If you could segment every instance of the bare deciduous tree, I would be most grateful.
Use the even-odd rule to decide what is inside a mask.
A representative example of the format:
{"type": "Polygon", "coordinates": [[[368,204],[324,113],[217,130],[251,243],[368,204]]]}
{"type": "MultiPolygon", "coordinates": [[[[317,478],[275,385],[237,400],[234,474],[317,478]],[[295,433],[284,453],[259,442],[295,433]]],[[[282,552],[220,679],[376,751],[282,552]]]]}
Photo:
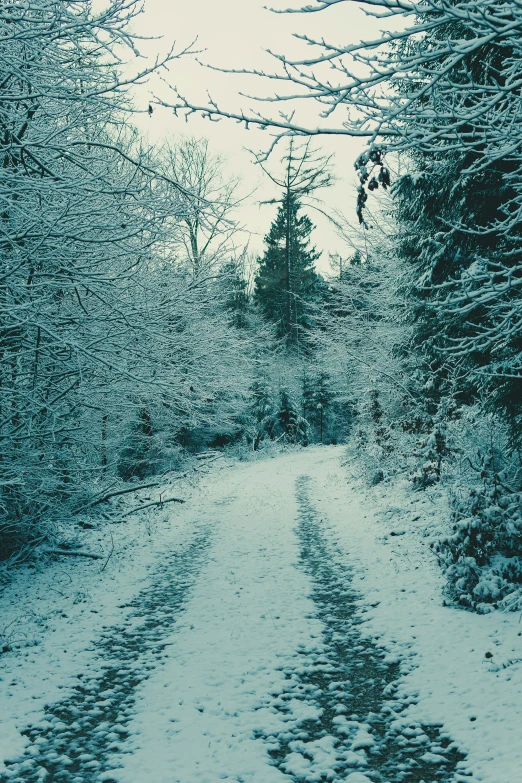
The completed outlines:
{"type": "Polygon", "coordinates": [[[216,269],[224,261],[235,252],[235,241],[239,227],[234,212],[243,200],[239,193],[239,179],[225,176],[225,160],[211,152],[208,140],[191,137],[184,137],[167,144],[163,152],[167,175],[181,185],[186,193],[186,212],[178,227],[178,233],[184,256],[194,277],[216,269]]]}

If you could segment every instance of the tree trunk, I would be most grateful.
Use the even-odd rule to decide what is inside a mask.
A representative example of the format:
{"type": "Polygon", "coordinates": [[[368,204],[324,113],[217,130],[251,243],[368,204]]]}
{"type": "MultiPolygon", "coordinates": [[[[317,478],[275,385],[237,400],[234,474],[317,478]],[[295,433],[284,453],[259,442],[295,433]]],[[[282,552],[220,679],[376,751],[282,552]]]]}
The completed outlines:
{"type": "Polygon", "coordinates": [[[286,226],[285,249],[286,284],[286,320],[285,329],[287,337],[287,340],[291,341],[292,333],[292,318],[291,295],[291,266],[290,243],[290,217],[291,213],[290,206],[290,187],[288,182],[287,186],[286,199],[286,226]]]}
{"type": "Polygon", "coordinates": [[[101,445],[101,462],[102,468],[104,475],[107,471],[107,466],[108,462],[107,455],[107,441],[108,419],[108,415],[104,414],[102,418],[101,445]]]}

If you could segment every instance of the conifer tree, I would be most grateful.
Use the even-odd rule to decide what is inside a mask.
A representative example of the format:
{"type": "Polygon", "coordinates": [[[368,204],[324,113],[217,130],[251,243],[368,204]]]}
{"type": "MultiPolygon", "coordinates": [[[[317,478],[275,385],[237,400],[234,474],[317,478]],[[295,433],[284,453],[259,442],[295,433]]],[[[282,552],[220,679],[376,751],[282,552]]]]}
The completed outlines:
{"type": "Polygon", "coordinates": [[[308,424],[306,420],[298,414],[296,407],[291,397],[287,387],[280,388],[279,402],[279,406],[277,414],[277,420],[280,432],[285,436],[290,443],[297,444],[307,445],[308,441],[308,424]]]}
{"type": "Polygon", "coordinates": [[[308,215],[299,213],[303,205],[303,199],[331,183],[331,177],[328,170],[329,159],[321,157],[312,157],[308,142],[303,149],[296,151],[291,141],[288,154],[284,159],[285,167],[284,177],[279,179],[263,168],[273,183],[282,189],[281,197],[266,202],[279,204],[278,212],[265,239],[265,252],[259,263],[259,268],[255,283],[254,296],[266,318],[278,324],[278,335],[285,338],[287,346],[295,346],[302,338],[302,332],[311,324],[306,306],[318,293],[320,279],[315,270],[315,262],[321,256],[309,242],[314,226],[308,215]]]}
{"type": "Polygon", "coordinates": [[[250,389],[252,396],[252,402],[250,406],[249,412],[252,419],[254,432],[253,437],[253,450],[256,451],[264,439],[271,440],[273,437],[277,418],[273,396],[273,391],[269,384],[265,379],[262,378],[255,381],[252,385],[250,389]]]}
{"type": "Polygon", "coordinates": [[[323,443],[328,436],[328,429],[330,408],[333,401],[333,393],[330,384],[330,376],[324,371],[320,371],[317,375],[310,378],[305,378],[303,385],[303,405],[304,417],[311,426],[318,441],[323,443]]]}
{"type": "Polygon", "coordinates": [[[230,316],[230,324],[239,329],[247,328],[248,322],[247,314],[249,305],[249,296],[247,288],[248,284],[242,273],[241,262],[236,260],[232,260],[225,263],[221,270],[223,277],[224,289],[224,305],[230,316]]]}
{"type": "Polygon", "coordinates": [[[299,332],[310,325],[306,304],[314,298],[318,280],[314,265],[320,255],[310,244],[310,235],[314,226],[307,215],[299,215],[300,203],[293,193],[286,194],[268,234],[265,238],[265,253],[259,264],[259,270],[256,278],[255,297],[266,319],[278,323],[278,336],[285,337],[288,343],[295,344],[299,339],[299,332]]]}

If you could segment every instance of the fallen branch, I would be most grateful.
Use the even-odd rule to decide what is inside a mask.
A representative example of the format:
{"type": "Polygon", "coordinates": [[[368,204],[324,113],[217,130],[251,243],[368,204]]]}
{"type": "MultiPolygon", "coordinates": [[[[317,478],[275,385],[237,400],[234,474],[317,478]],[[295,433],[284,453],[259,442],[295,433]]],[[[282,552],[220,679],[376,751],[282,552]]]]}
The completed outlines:
{"type": "Polygon", "coordinates": [[[101,497],[85,505],[76,511],[75,513],[79,513],[85,509],[90,508],[107,501],[111,498],[138,491],[142,489],[161,486],[161,482],[154,482],[123,489],[108,493],[101,497]]]}
{"type": "Polygon", "coordinates": [[[78,550],[47,549],[43,551],[47,554],[61,555],[65,556],[84,557],[94,559],[102,559],[105,557],[103,555],[94,553],[86,552],[78,550]]]}
{"type": "Polygon", "coordinates": [[[121,515],[122,518],[154,506],[162,506],[167,503],[174,502],[180,503],[184,503],[187,501],[176,497],[155,501],[135,508],[128,511],[121,515]]]}
{"type": "Polygon", "coordinates": [[[111,549],[103,566],[100,573],[104,571],[114,551],[114,541],[113,537],[112,532],[110,532],[111,540],[111,549]]]}
{"type": "Polygon", "coordinates": [[[193,467],[193,472],[202,473],[206,474],[209,472],[207,468],[215,461],[224,457],[222,454],[218,454],[218,455],[201,460],[198,465],[193,467]]]}

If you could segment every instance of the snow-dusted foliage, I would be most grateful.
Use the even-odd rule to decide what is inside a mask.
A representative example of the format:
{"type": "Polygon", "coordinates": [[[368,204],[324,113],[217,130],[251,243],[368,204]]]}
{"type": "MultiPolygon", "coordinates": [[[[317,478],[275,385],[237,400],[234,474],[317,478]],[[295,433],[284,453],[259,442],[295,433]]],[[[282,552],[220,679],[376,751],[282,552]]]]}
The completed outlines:
{"type": "Polygon", "coordinates": [[[448,578],[447,594],[461,606],[484,612],[498,607],[516,609],[520,604],[522,537],[521,519],[520,466],[518,455],[510,449],[511,427],[499,413],[487,412],[479,401],[470,404],[470,396],[450,362],[438,367],[429,350],[415,351],[416,335],[408,307],[409,295],[407,267],[397,254],[380,247],[381,269],[370,263],[360,263],[359,253],[354,264],[344,263],[345,283],[333,285],[337,297],[325,325],[316,339],[335,356],[332,365],[340,367],[351,358],[350,391],[358,409],[352,438],[358,464],[368,484],[374,485],[400,475],[407,477],[415,490],[422,492],[440,484],[451,498],[450,534],[433,547],[448,578]]]}
{"type": "Polygon", "coordinates": [[[460,500],[455,497],[452,518],[453,533],[435,546],[447,570],[449,594],[463,606],[486,612],[501,605],[510,609],[518,609],[522,604],[522,493],[514,490],[509,484],[509,470],[504,469],[502,457],[491,449],[481,457],[480,469],[481,483],[470,490],[460,500]]]}
{"type": "Polygon", "coordinates": [[[120,76],[120,65],[126,49],[131,60],[135,53],[128,25],[139,10],[138,3],[115,0],[100,10],[87,1],[30,0],[3,4],[0,14],[1,134],[0,209],[0,557],[7,556],[27,540],[36,541],[61,527],[114,472],[128,478],[177,464],[182,443],[197,429],[204,444],[218,431],[232,430],[246,379],[247,344],[229,326],[215,279],[185,273],[175,261],[179,228],[200,204],[197,194],[178,184],[152,152],[144,148],[128,122],[131,114],[126,95],[128,85],[146,78],[147,72],[120,76]],[[223,372],[226,366],[237,368],[233,378],[223,372]]]}

